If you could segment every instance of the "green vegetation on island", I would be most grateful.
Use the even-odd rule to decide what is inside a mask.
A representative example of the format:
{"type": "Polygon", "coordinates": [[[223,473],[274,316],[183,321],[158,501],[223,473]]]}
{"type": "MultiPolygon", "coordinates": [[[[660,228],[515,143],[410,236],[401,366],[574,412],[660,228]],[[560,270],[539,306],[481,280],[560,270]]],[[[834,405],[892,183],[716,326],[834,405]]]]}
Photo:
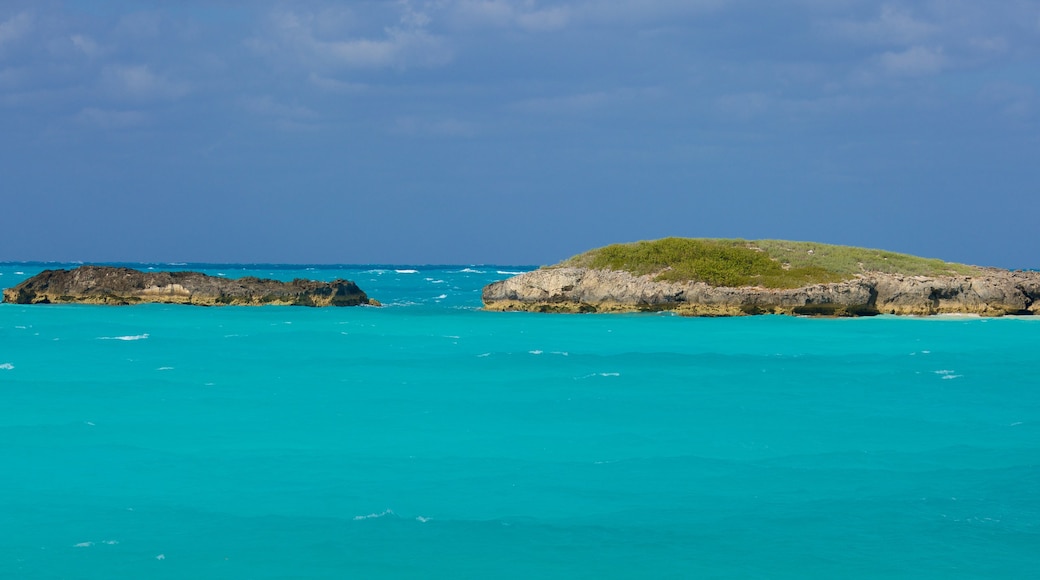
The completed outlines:
{"type": "Polygon", "coordinates": [[[630,272],[636,275],[653,275],[657,281],[700,281],[716,286],[736,287],[749,286],[782,289],[798,288],[813,284],[837,282],[852,279],[857,275],[872,272],[918,276],[973,275],[982,271],[976,267],[880,250],[817,243],[778,240],[698,239],[669,237],[659,240],[610,245],[580,254],[560,263],[555,267],[579,267],[630,272]]]}

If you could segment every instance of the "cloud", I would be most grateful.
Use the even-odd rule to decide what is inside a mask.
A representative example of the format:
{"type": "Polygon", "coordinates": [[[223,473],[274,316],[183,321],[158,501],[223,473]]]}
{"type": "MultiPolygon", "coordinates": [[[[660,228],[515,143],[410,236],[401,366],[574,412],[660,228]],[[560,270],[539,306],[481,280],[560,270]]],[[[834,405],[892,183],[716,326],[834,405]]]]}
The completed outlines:
{"type": "Polygon", "coordinates": [[[2,49],[7,45],[15,42],[29,33],[33,25],[33,19],[29,14],[22,12],[4,21],[0,22],[0,49],[2,49]]]}
{"type": "Polygon", "coordinates": [[[319,113],[305,106],[294,104],[287,104],[267,95],[259,96],[245,97],[239,100],[244,109],[254,114],[269,119],[277,129],[288,131],[313,131],[321,129],[321,125],[318,121],[319,113]]]}
{"type": "Polygon", "coordinates": [[[450,8],[452,19],[465,26],[484,27],[514,27],[529,31],[544,31],[557,30],[566,26],[570,17],[570,8],[563,6],[544,8],[539,7],[532,1],[519,2],[503,0],[461,0],[452,4],[450,8]]]}
{"type": "Polygon", "coordinates": [[[542,114],[568,114],[593,113],[628,102],[651,100],[658,98],[665,92],[661,89],[654,87],[636,89],[625,88],[586,92],[546,97],[539,97],[520,101],[513,104],[513,108],[524,112],[542,114]]]}
{"type": "Polygon", "coordinates": [[[69,37],[70,42],[76,49],[88,57],[92,58],[97,56],[102,53],[99,45],[90,38],[81,34],[74,34],[69,37]]]}
{"type": "Polygon", "coordinates": [[[329,77],[311,73],[308,78],[309,82],[314,86],[326,91],[339,94],[358,94],[369,91],[371,87],[364,83],[360,83],[344,81],[329,77]]]}
{"type": "Polygon", "coordinates": [[[274,58],[296,58],[307,67],[368,69],[426,67],[436,67],[450,62],[454,56],[445,38],[430,32],[425,28],[430,19],[423,13],[417,13],[406,5],[396,24],[383,28],[380,33],[365,35],[350,34],[342,30],[332,31],[315,14],[283,12],[272,15],[270,20],[273,30],[272,37],[253,37],[245,43],[255,51],[274,58]]]}
{"type": "Polygon", "coordinates": [[[940,72],[947,66],[948,61],[941,46],[932,48],[921,46],[914,46],[904,51],[898,52],[885,52],[880,57],[880,64],[883,70],[891,75],[902,76],[922,76],[935,74],[940,72]]]}
{"type": "Polygon", "coordinates": [[[887,45],[906,45],[918,43],[926,40],[939,30],[937,25],[915,18],[911,13],[899,7],[886,4],[881,7],[879,17],[869,20],[836,20],[826,21],[821,25],[830,34],[843,40],[865,43],[887,45]]]}
{"type": "Polygon", "coordinates": [[[173,100],[183,96],[189,92],[188,84],[170,80],[160,75],[155,74],[148,65],[109,65],[102,70],[102,84],[113,97],[122,98],[173,100]]]}

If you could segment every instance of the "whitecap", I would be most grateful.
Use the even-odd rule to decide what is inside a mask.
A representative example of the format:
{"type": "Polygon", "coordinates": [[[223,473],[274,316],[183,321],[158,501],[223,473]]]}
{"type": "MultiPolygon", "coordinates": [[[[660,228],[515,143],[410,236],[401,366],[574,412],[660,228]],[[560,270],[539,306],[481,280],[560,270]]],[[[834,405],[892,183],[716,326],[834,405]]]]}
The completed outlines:
{"type": "Polygon", "coordinates": [[[532,351],[528,351],[528,353],[534,355],[538,355],[543,354],[543,351],[541,350],[530,350],[532,351]]]}
{"type": "Polygon", "coordinates": [[[157,368],[158,371],[165,371],[174,370],[174,367],[168,366],[165,366],[157,368]]]}
{"type": "Polygon", "coordinates": [[[387,509],[380,513],[372,513],[365,515],[354,516],[353,521],[361,521],[371,519],[376,519],[381,518],[387,516],[394,515],[391,509],[387,509]]]}
{"type": "Polygon", "coordinates": [[[399,274],[417,274],[419,270],[409,269],[396,269],[395,272],[399,274]]]}
{"type": "Polygon", "coordinates": [[[415,519],[421,523],[425,523],[429,522],[432,518],[421,516],[417,516],[415,519]]]}
{"type": "Polygon", "coordinates": [[[554,351],[550,353],[552,354],[564,356],[569,356],[569,353],[565,351],[554,351]]]}
{"type": "Polygon", "coordinates": [[[447,297],[447,295],[446,294],[442,294],[438,296],[433,299],[438,300],[446,299],[447,297]]]}
{"type": "Polygon", "coordinates": [[[483,353],[476,356],[479,358],[483,358],[491,356],[491,353],[483,353]]]}
{"type": "Polygon", "coordinates": [[[99,340],[111,340],[132,341],[143,340],[149,338],[149,334],[145,333],[140,335],[132,335],[109,337],[98,337],[99,340]]]}
{"type": "Polygon", "coordinates": [[[609,372],[607,373],[599,373],[599,376],[606,377],[619,377],[621,373],[615,372],[609,372]]]}
{"type": "Polygon", "coordinates": [[[442,337],[450,339],[458,339],[462,338],[460,336],[452,335],[445,335],[442,337]]]}
{"type": "Polygon", "coordinates": [[[20,271],[17,271],[13,273],[17,275],[24,275],[24,272],[20,271]]]}
{"type": "Polygon", "coordinates": [[[119,544],[119,541],[115,540],[105,540],[101,543],[108,545],[115,545],[119,544]]]}
{"type": "Polygon", "coordinates": [[[78,548],[83,548],[92,547],[95,543],[91,541],[86,541],[88,542],[81,542],[73,545],[73,547],[78,548]]]}
{"type": "Polygon", "coordinates": [[[459,273],[472,273],[483,274],[486,272],[478,270],[469,268],[465,268],[461,270],[460,269],[459,273]]]}
{"type": "Polygon", "coordinates": [[[12,370],[15,368],[13,364],[9,363],[2,363],[4,364],[0,364],[0,370],[12,370]]]}
{"type": "Polygon", "coordinates": [[[158,560],[165,560],[165,558],[166,558],[164,554],[160,554],[156,556],[157,561],[158,560]]]}
{"type": "Polygon", "coordinates": [[[505,271],[499,270],[495,273],[502,275],[517,275],[522,274],[525,272],[509,271],[505,271]]]}

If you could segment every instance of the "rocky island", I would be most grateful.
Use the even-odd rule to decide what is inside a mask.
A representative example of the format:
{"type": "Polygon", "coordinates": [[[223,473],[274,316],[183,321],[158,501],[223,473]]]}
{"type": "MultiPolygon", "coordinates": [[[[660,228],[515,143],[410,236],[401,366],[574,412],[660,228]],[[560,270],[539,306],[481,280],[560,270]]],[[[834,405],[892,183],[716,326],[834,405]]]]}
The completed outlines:
{"type": "Polygon", "coordinates": [[[482,297],[486,310],[550,312],[615,312],[670,311],[687,316],[731,316],[765,314],[836,316],[968,314],[987,316],[1040,314],[1040,272],[1012,271],[963,265],[877,250],[803,242],[668,238],[661,240],[612,245],[582,254],[556,265],[522,274],[485,286],[482,297]]]}
{"type": "Polygon", "coordinates": [[[70,270],[46,270],[14,287],[3,290],[3,302],[22,304],[55,303],[76,303],[122,305],[144,303],[168,303],[212,306],[219,305],[292,305],[315,306],[352,306],[379,303],[370,299],[353,281],[339,280],[327,282],[298,279],[288,282],[250,277],[231,279],[187,271],[167,272],[144,272],[128,268],[103,266],[83,266],[70,270]]]}

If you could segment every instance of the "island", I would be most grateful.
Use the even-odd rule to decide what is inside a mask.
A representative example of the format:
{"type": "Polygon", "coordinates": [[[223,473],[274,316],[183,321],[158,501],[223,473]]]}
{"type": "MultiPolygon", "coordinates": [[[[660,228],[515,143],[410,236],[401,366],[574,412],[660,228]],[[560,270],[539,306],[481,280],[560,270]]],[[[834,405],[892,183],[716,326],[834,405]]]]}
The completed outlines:
{"type": "Polygon", "coordinates": [[[279,305],[334,306],[379,305],[376,301],[369,298],[354,282],[340,279],[330,282],[299,279],[287,282],[251,277],[232,279],[188,271],[166,271],[146,272],[124,267],[86,265],[69,270],[62,269],[46,270],[3,292],[3,302],[21,304],[47,304],[72,303],[122,305],[146,303],[166,303],[210,306],[225,305],[279,305]]]}
{"type": "Polygon", "coordinates": [[[767,240],[666,238],[659,240],[612,245],[586,252],[558,264],[518,275],[486,286],[481,293],[485,310],[497,311],[565,312],[569,313],[670,311],[686,316],[734,316],[764,314],[839,316],[969,314],[988,316],[1040,314],[1040,272],[977,267],[879,250],[806,242],[767,240]]]}

